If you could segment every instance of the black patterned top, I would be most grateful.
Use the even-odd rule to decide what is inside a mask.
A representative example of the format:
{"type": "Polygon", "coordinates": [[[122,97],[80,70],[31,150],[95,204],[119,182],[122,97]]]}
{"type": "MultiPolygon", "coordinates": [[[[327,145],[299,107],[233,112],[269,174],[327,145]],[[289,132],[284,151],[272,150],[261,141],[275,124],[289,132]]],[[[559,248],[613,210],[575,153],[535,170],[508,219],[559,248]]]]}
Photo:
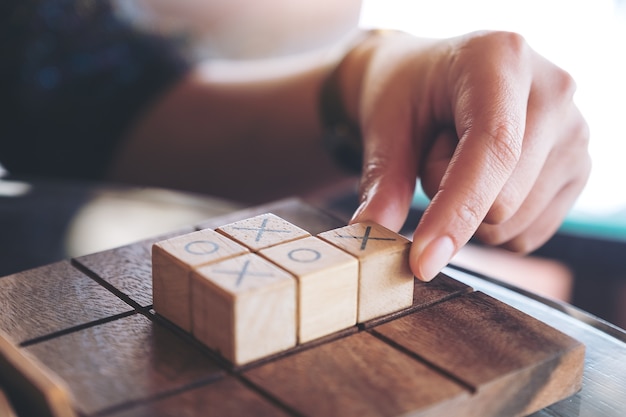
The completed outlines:
{"type": "Polygon", "coordinates": [[[109,0],[2,0],[0,6],[0,162],[11,174],[94,179],[102,176],[122,136],[143,109],[188,71],[190,64],[176,44],[165,37],[139,30],[118,14],[109,0]]]}

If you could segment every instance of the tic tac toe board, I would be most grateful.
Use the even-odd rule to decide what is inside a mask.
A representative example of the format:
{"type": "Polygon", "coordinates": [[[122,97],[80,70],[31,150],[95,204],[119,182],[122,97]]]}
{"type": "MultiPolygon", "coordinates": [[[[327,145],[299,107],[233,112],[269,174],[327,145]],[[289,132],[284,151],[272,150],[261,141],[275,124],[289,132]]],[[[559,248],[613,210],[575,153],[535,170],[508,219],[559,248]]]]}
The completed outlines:
{"type": "MultiPolygon", "coordinates": [[[[0,328],[15,343],[15,347],[44,366],[68,388],[72,408],[81,416],[337,416],[524,416],[570,396],[581,388],[585,345],[533,318],[442,273],[430,283],[415,281],[413,306],[353,327],[241,367],[235,367],[154,312],[152,308],[151,246],[157,241],[205,228],[212,228],[269,211],[314,234],[344,226],[344,222],[298,200],[285,200],[274,204],[241,211],[162,236],[114,249],[65,261],[0,278],[0,328]]],[[[2,380],[3,370],[0,365],[0,380],[9,396],[29,396],[2,380]]]]}

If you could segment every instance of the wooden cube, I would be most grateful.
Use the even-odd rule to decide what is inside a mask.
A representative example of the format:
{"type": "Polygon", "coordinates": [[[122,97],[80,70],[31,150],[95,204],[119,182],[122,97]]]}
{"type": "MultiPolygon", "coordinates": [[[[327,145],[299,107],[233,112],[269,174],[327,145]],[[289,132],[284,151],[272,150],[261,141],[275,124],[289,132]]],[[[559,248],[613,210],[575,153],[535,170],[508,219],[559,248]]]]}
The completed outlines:
{"type": "Polygon", "coordinates": [[[219,353],[234,364],[241,365],[295,346],[296,342],[296,282],[293,276],[265,259],[255,254],[247,254],[198,268],[192,274],[192,292],[191,296],[193,323],[192,333],[198,340],[219,353]]]}
{"type": "Polygon", "coordinates": [[[360,269],[357,319],[359,323],[401,310],[412,305],[413,299],[414,277],[410,269],[408,257],[411,241],[380,225],[370,222],[364,222],[324,232],[318,235],[322,239],[348,252],[359,259],[360,269]]]}
{"type": "Polygon", "coordinates": [[[262,250],[258,253],[285,269],[296,277],[298,284],[297,296],[298,304],[298,343],[303,343],[355,325],[356,321],[359,264],[356,258],[337,248],[315,237],[307,237],[262,250]]]}
{"type": "Polygon", "coordinates": [[[249,252],[248,249],[210,229],[203,230],[172,238],[153,244],[152,251],[153,299],[155,311],[185,330],[191,332],[191,319],[189,274],[196,267],[249,252]]]}
{"type": "Polygon", "coordinates": [[[271,213],[267,213],[219,227],[216,230],[221,233],[249,248],[251,251],[256,252],[262,249],[301,238],[311,236],[308,232],[271,213]]]}

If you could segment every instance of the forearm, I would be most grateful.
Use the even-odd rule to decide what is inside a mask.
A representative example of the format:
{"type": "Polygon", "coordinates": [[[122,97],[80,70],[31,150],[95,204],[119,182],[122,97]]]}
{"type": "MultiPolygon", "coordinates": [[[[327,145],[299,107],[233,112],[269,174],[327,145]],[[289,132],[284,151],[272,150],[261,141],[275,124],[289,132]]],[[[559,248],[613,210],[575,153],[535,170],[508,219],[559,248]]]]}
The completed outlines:
{"type": "Polygon", "coordinates": [[[339,54],[326,52],[257,63],[209,63],[199,66],[151,107],[129,133],[114,161],[110,174],[110,179],[193,190],[253,202],[305,191],[337,178],[342,174],[323,147],[318,112],[318,95],[322,81],[336,62],[339,54]]]}

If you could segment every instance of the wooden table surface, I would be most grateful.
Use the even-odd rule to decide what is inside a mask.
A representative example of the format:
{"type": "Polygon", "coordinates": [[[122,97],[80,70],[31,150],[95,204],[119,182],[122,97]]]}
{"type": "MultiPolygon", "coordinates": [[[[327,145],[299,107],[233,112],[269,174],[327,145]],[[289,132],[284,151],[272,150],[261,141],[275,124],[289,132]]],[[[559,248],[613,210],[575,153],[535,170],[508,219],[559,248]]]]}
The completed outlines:
{"type": "MultiPolygon", "coordinates": [[[[151,244],[166,236],[157,236],[138,243],[53,264],[0,279],[0,329],[8,333],[20,346],[60,375],[72,389],[77,409],[81,415],[122,417],[156,415],[199,415],[208,408],[216,415],[235,415],[244,410],[254,410],[254,415],[324,415],[343,410],[355,415],[393,415],[402,410],[410,410],[420,391],[434,398],[454,395],[455,389],[428,391],[428,386],[415,386],[408,378],[418,372],[433,372],[416,365],[410,354],[384,364],[394,379],[382,378],[376,367],[367,367],[368,360],[402,357],[390,353],[388,340],[395,338],[394,332],[403,331],[397,324],[419,327],[420,321],[396,320],[367,332],[350,331],[284,359],[277,369],[273,362],[235,372],[188,337],[154,315],[151,305],[149,249],[151,244]],[[278,384],[286,371],[308,373],[306,363],[319,363],[320,357],[330,368],[316,370],[316,378],[304,379],[308,389],[292,391],[288,384],[278,384]],[[330,383],[337,384],[342,397],[332,404],[325,404],[312,396],[297,397],[298,392],[313,392],[330,383]],[[361,397],[361,404],[350,400],[352,385],[373,391],[370,397],[361,397]],[[346,369],[339,380],[324,378],[325,372],[337,373],[337,369],[346,369]],[[355,352],[370,352],[364,357],[353,356],[355,352]],[[375,381],[378,388],[363,387],[375,381]]],[[[425,293],[422,302],[426,304],[454,298],[467,299],[471,287],[526,313],[585,344],[586,351],[582,390],[570,397],[536,413],[537,416],[626,416],[626,336],[624,332],[567,305],[547,301],[451,266],[445,272],[451,279],[443,277],[425,293]]],[[[320,230],[319,212],[297,202],[280,202],[280,208],[297,204],[302,227],[314,232],[341,226],[343,222],[331,216],[325,217],[320,230]],[[307,218],[314,219],[311,225],[304,224],[307,218]]],[[[461,384],[481,384],[481,367],[470,367],[461,384]]],[[[228,216],[195,225],[200,228],[217,226],[230,221],[228,216]]],[[[195,228],[175,231],[178,235],[195,228]]],[[[255,207],[250,213],[267,210],[255,207]]]]}
{"type": "MultiPolygon", "coordinates": [[[[582,390],[571,398],[533,414],[533,417],[561,416],[618,417],[626,416],[626,331],[569,304],[544,298],[501,281],[451,265],[443,271],[451,277],[514,307],[581,341],[586,347],[585,365],[582,390]]],[[[339,217],[348,217],[356,205],[355,196],[345,193],[345,186],[337,191],[331,190],[315,200],[316,204],[325,208],[339,217]]],[[[420,213],[409,213],[405,232],[410,233],[417,223],[420,213]]],[[[596,290],[596,294],[603,293],[596,290]]]]}
{"type": "Polygon", "coordinates": [[[443,270],[446,274],[496,298],[524,312],[577,339],[586,345],[586,353],[582,390],[572,397],[533,414],[534,417],[565,416],[613,417],[626,416],[626,332],[585,312],[567,304],[544,299],[489,278],[477,275],[452,266],[443,270]]]}

